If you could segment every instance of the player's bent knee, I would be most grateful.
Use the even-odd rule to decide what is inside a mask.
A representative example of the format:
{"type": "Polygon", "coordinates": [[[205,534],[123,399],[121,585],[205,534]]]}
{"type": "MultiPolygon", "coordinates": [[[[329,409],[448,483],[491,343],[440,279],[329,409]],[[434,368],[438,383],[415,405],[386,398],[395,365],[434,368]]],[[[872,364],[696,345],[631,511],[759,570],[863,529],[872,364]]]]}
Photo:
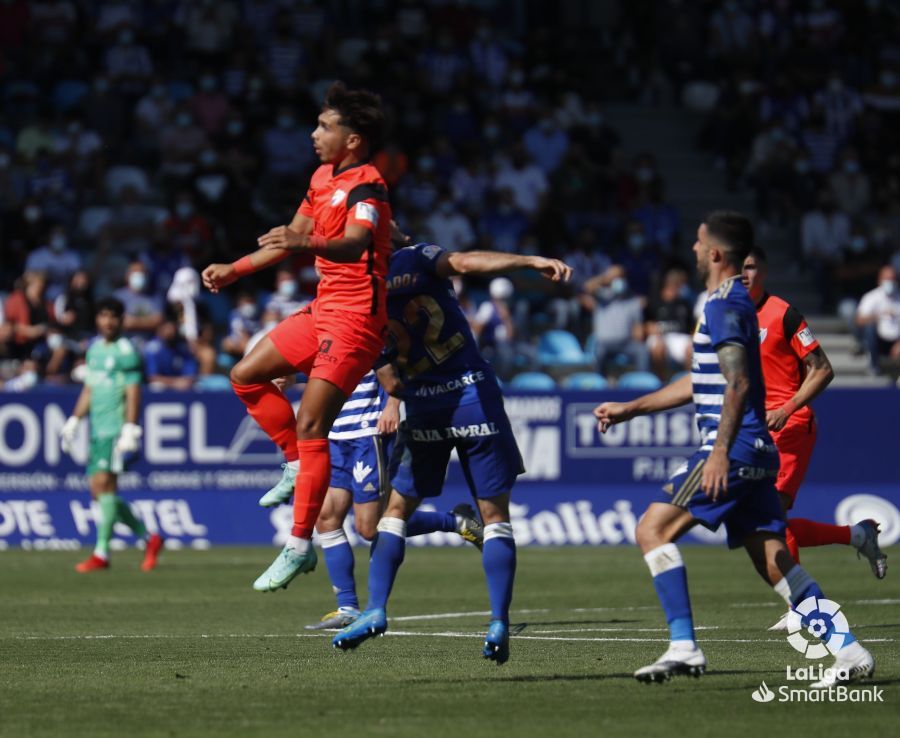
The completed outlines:
{"type": "Polygon", "coordinates": [[[323,438],[327,437],[329,429],[326,425],[323,417],[300,413],[302,414],[298,415],[296,429],[298,440],[306,440],[323,438]]]}
{"type": "Polygon", "coordinates": [[[375,537],[377,533],[377,521],[361,520],[356,520],[355,523],[356,530],[359,536],[365,540],[371,542],[375,537]]]}

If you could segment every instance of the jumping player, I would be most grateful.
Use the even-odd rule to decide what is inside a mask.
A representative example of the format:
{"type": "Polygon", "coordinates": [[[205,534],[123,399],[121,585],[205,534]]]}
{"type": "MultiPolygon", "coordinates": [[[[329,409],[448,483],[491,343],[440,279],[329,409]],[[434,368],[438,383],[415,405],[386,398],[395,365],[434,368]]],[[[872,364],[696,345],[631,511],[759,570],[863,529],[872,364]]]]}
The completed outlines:
{"type": "Polygon", "coordinates": [[[97,306],[96,324],[99,336],[90,346],[86,356],[88,375],[73,412],[64,425],[60,436],[63,452],[70,454],[80,420],[90,414],[90,449],[87,470],[91,495],[100,508],[95,549],[90,557],[76,566],[76,571],[83,573],[109,568],[109,545],[115,522],[123,522],[132,530],[137,538],[146,540],[146,547],[141,567],[144,572],[155,568],[164,540],[157,534],[149,535],[143,523],[135,517],[127,502],[117,495],[117,475],[125,469],[125,457],[138,451],[142,432],[138,422],[141,400],[141,357],[129,339],[121,336],[124,307],[116,298],[105,298],[97,306]]]}
{"type": "MultiPolygon", "coordinates": [[[[365,376],[343,407],[329,434],[330,455],[332,466],[330,485],[316,527],[326,566],[337,601],[337,608],[306,628],[311,629],[341,628],[353,622],[360,614],[354,574],[355,556],[344,529],[345,520],[352,506],[357,533],[369,542],[375,537],[386,494],[389,490],[388,461],[400,418],[399,399],[389,397],[380,384],[373,369],[365,376]]],[[[482,545],[482,527],[470,505],[460,504],[450,512],[429,512],[417,510],[408,521],[407,533],[409,537],[440,531],[457,533],[480,549],[482,545]]],[[[292,491],[279,491],[277,487],[260,498],[260,506],[271,507],[287,501],[292,491]]]]}
{"type": "MultiPolygon", "coordinates": [[[[766,252],[759,246],[752,248],[743,265],[742,280],[756,308],[759,322],[761,362],[766,389],[766,422],[780,455],[780,470],[775,484],[785,515],[792,508],[810,461],[817,434],[817,422],[810,403],[833,381],[834,373],[828,358],[801,314],[784,300],[767,292],[765,288],[768,272],[766,252]]],[[[869,560],[874,575],[880,579],[886,575],[886,557],[878,546],[878,523],[869,519],[852,526],[840,526],[799,518],[787,518],[786,544],[794,560],[799,562],[799,548],[835,544],[852,545],[869,560]]],[[[786,615],[771,630],[787,629],[786,615]]]]}
{"type": "MultiPolygon", "coordinates": [[[[494,252],[449,253],[437,245],[421,244],[400,249],[392,256],[388,281],[389,326],[397,371],[390,393],[405,399],[407,418],[401,429],[391,463],[393,491],[379,526],[370,564],[368,608],[355,622],[334,636],[333,646],[346,650],[387,629],[386,605],[395,577],[404,557],[408,522],[422,499],[440,495],[452,450],[457,451],[470,491],[477,500],[484,526],[483,562],[491,606],[491,621],[482,651],[484,657],[503,664],[509,657],[509,613],[517,554],[509,514],[510,493],[518,475],[523,472],[519,451],[503,406],[502,395],[492,366],[480,356],[475,340],[453,290],[450,277],[462,274],[493,275],[531,267],[553,281],[568,280],[572,270],[559,260],[494,252]]],[[[409,239],[396,232],[395,240],[405,244],[409,239]]]]}
{"type": "MultiPolygon", "coordinates": [[[[638,523],[636,533],[669,625],[670,647],[656,662],[634,672],[638,681],[659,682],[680,674],[698,676],[705,671],[706,660],[695,639],[685,566],[675,541],[697,523],[714,530],[724,522],[730,548],[745,547],[758,572],[792,608],[811,596],[823,597],[820,587],[791,557],[784,540],[786,526],[774,483],[779,467],[778,453],[767,430],[756,310],[740,278],[743,263],[753,244],[753,227],[747,218],[734,212],[716,211],[699,226],[695,250],[698,272],[710,293],[694,336],[692,374],[657,391],[626,403],[606,402],[594,409],[602,433],[612,424],[687,404],[694,400],[702,446],[665,486],[659,501],[651,504],[638,523]]],[[[836,657],[836,669],[813,687],[829,687],[845,674],[852,680],[868,676],[874,671],[874,659],[849,633],[836,657]]]]}
{"type": "Polygon", "coordinates": [[[386,320],[385,276],[391,249],[389,230],[391,212],[384,180],[368,159],[380,142],[383,119],[379,97],[363,90],[351,91],[338,81],[328,91],[312,137],[314,150],[323,163],[312,176],[310,186],[290,225],[274,228],[258,239],[260,249],[231,264],[212,264],[203,271],[204,284],[214,292],[242,277],[283,260],[293,251],[312,252],[321,276],[316,300],[274,328],[231,370],[233,388],[256,421],[285,454],[285,485],[294,487],[294,524],[287,544],[273,563],[254,583],[256,590],[274,590],[287,585],[298,573],[313,571],[318,560],[310,540],[329,485],[331,467],[327,435],[345,402],[382,350],[386,320]],[[296,417],[289,402],[271,380],[300,371],[310,377],[296,417]]]}

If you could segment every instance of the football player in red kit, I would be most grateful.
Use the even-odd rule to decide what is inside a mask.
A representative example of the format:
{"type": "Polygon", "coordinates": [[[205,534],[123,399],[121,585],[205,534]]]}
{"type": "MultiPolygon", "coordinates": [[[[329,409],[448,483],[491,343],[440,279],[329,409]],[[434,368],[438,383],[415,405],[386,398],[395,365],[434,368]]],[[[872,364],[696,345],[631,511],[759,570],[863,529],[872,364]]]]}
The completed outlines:
{"type": "Polygon", "coordinates": [[[383,115],[378,96],[362,90],[349,91],[340,81],[328,89],[311,143],[322,164],[313,175],[308,189],[290,225],[276,227],[258,239],[259,249],[231,264],[212,264],[203,271],[204,286],[215,292],[241,277],[280,262],[294,252],[313,252],[321,279],[315,301],[278,324],[231,371],[233,388],[250,413],[284,453],[286,461],[283,482],[294,484],[294,523],[288,543],[273,563],[254,583],[255,590],[264,591],[285,587],[297,574],[314,570],[317,558],[310,541],[328,487],[331,471],[328,434],[344,403],[382,350],[386,324],[385,279],[391,248],[389,230],[391,213],[385,181],[369,160],[381,137],[383,115]],[[299,371],[310,377],[296,416],[287,398],[272,384],[272,380],[299,371]]]}

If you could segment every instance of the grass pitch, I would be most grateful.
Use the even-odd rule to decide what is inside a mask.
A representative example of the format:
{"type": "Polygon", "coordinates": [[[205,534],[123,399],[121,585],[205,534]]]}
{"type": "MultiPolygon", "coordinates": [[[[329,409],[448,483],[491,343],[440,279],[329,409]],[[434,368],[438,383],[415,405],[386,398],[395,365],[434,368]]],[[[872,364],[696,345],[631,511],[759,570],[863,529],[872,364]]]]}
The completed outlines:
{"type": "MultiPolygon", "coordinates": [[[[389,636],[364,643],[357,652],[341,653],[330,648],[330,635],[315,635],[302,628],[334,607],[324,567],[274,594],[253,593],[249,584],[276,554],[273,549],[243,548],[166,552],[156,573],[140,574],[136,550],[117,554],[109,571],[79,577],[71,568],[85,553],[0,552],[0,736],[165,736],[517,736],[762,736],[797,729],[805,735],[895,735],[900,709],[900,570],[879,583],[846,547],[804,551],[804,564],[818,578],[828,596],[842,603],[856,632],[879,661],[873,683],[883,689],[884,704],[757,704],[750,695],[764,680],[772,690],[787,684],[784,667],[810,665],[780,635],[765,631],[782,613],[774,595],[758,580],[744,554],[721,549],[684,546],[700,642],[710,663],[706,677],[647,686],[633,681],[632,670],[655,659],[666,648],[665,624],[643,561],[635,548],[521,549],[513,621],[518,624],[510,662],[501,668],[479,658],[487,618],[485,588],[478,555],[473,549],[409,549],[394,592],[389,636]]],[[[357,550],[357,578],[364,592],[365,551],[357,550]]]]}

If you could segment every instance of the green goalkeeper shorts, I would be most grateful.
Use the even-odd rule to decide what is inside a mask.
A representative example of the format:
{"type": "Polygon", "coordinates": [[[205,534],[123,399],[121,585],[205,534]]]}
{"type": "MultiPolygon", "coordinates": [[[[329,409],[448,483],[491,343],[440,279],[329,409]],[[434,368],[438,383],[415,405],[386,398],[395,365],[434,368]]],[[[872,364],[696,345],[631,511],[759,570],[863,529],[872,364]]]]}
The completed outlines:
{"type": "Polygon", "coordinates": [[[87,473],[89,477],[99,472],[107,472],[117,474],[123,472],[127,466],[121,453],[116,452],[115,447],[116,437],[106,438],[92,438],[90,440],[89,455],[87,473]]]}

